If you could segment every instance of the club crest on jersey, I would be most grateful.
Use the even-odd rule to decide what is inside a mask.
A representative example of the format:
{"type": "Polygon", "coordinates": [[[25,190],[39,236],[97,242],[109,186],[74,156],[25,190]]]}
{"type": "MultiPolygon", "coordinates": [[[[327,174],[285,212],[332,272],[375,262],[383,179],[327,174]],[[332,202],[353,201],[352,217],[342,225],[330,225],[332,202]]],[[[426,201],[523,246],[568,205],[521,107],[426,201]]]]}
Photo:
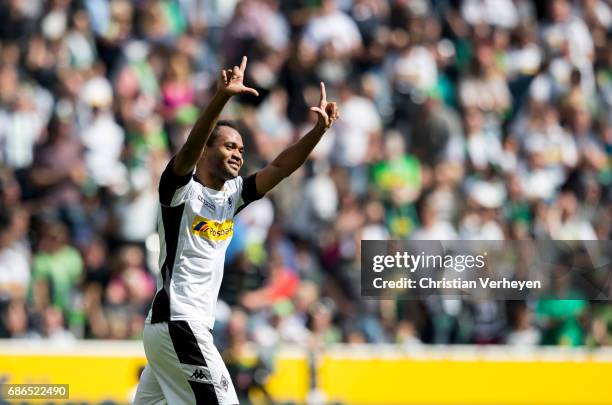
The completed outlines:
{"type": "Polygon", "coordinates": [[[215,241],[221,241],[226,239],[233,234],[233,220],[229,219],[223,222],[218,222],[199,216],[195,216],[194,220],[191,227],[192,233],[201,237],[204,238],[215,241]]]}
{"type": "Polygon", "coordinates": [[[223,389],[227,392],[229,387],[229,383],[228,381],[224,375],[222,375],[221,378],[220,382],[223,389]]]}

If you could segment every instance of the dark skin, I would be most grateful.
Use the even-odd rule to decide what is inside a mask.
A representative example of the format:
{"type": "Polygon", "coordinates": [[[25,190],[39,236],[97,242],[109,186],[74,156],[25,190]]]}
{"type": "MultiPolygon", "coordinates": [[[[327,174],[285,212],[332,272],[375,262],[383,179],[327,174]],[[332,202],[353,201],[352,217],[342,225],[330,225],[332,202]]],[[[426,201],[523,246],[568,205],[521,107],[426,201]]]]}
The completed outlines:
{"type": "Polygon", "coordinates": [[[208,187],[218,190],[222,189],[224,182],[237,176],[243,162],[244,147],[241,135],[235,129],[225,126],[220,126],[218,134],[212,145],[205,147],[202,157],[196,167],[196,178],[201,183],[208,187]]]}
{"type": "MultiPolygon", "coordinates": [[[[186,142],[176,155],[173,166],[174,173],[179,176],[188,175],[196,167],[196,177],[204,186],[221,191],[226,181],[237,176],[243,163],[244,146],[240,134],[231,127],[221,126],[217,137],[211,145],[206,145],[210,135],[215,127],[223,108],[233,95],[246,94],[258,96],[257,91],[244,85],[243,80],[248,58],[243,57],[240,67],[236,66],[232,69],[222,70],[215,95],[192,129],[186,142]]],[[[340,116],[336,103],[327,101],[325,87],[321,81],[321,94],[318,106],[309,109],[318,115],[317,123],[309,133],[283,151],[270,163],[256,174],[255,182],[258,194],[263,195],[301,166],[324,134],[340,116]]]]}

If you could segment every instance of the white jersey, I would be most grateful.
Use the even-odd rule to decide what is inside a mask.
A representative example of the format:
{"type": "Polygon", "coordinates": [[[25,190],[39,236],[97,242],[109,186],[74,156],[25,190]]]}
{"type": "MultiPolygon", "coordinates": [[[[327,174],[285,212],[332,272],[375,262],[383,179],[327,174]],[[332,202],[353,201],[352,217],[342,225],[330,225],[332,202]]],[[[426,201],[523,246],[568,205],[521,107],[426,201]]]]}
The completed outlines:
{"type": "Polygon", "coordinates": [[[159,192],[160,205],[159,209],[158,226],[161,247],[159,260],[160,272],[157,283],[157,292],[146,320],[147,323],[154,323],[179,320],[197,320],[212,330],[214,322],[214,311],[223,275],[226,250],[233,236],[233,217],[249,203],[261,197],[256,191],[254,174],[244,179],[239,176],[226,182],[222,190],[218,191],[204,186],[196,180],[193,173],[180,177],[176,176],[172,170],[173,158],[169,162],[160,179],[159,192]]]}

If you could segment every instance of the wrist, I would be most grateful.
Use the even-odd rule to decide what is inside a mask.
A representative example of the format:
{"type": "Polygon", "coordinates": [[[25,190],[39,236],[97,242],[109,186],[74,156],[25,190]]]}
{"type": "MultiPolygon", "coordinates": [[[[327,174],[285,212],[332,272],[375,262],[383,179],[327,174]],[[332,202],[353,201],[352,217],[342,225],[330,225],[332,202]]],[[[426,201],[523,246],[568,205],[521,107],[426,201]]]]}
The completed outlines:
{"type": "Polygon", "coordinates": [[[313,132],[318,135],[321,136],[327,131],[327,128],[323,125],[316,123],[312,130],[312,132],[313,132]]]}
{"type": "Polygon", "coordinates": [[[219,98],[225,100],[229,100],[232,96],[233,94],[228,91],[227,90],[227,89],[222,88],[218,88],[214,96],[215,98],[219,98]]]}

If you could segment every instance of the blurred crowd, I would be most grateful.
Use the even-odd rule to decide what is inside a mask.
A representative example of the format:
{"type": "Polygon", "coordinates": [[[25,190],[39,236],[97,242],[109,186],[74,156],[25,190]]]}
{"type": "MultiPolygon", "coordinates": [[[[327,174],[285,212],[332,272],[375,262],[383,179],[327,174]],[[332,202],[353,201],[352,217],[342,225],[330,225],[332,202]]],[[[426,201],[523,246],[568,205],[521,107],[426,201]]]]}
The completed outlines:
{"type": "Polygon", "coordinates": [[[361,239],[589,239],[610,240],[612,229],[612,1],[444,0],[8,0],[0,2],[0,336],[39,339],[138,339],[155,289],[159,240],[156,231],[159,174],[180,146],[213,92],[220,68],[236,65],[243,54],[249,57],[246,81],[261,97],[242,96],[228,105],[223,117],[236,120],[246,146],[244,175],[256,171],[311,128],[317,118],[307,108],[318,103],[318,82],[326,82],[328,99],[339,102],[342,117],[324,137],[304,167],[237,216],[233,241],[228,251],[215,332],[229,367],[239,376],[236,388],[256,384],[255,360],[284,342],[316,349],[335,343],[490,343],[605,346],[612,344],[612,305],[583,299],[519,302],[452,300],[433,297],[421,300],[360,300],[359,248],[361,239]]]}

